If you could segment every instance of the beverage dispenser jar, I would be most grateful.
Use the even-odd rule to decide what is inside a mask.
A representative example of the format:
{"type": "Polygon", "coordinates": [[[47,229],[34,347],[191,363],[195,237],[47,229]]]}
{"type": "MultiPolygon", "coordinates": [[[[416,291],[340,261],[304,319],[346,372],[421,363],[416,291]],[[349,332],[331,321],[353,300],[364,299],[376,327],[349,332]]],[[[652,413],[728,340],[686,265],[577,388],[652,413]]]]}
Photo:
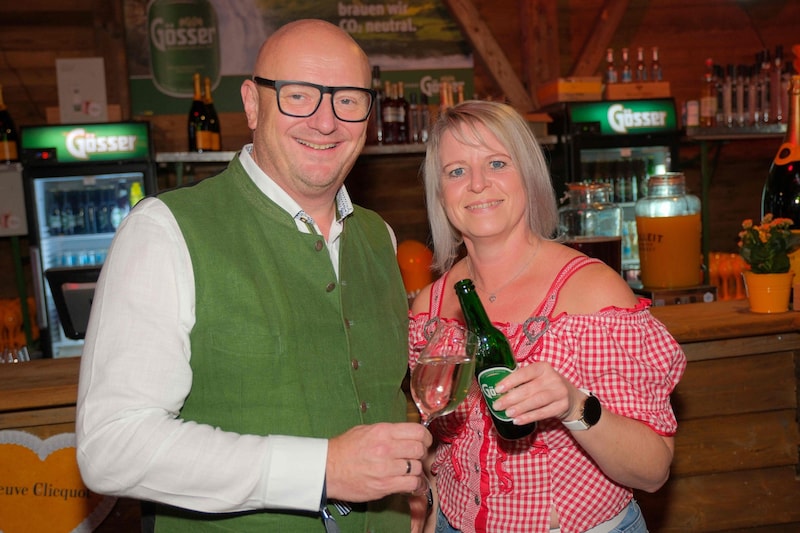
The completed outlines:
{"type": "Polygon", "coordinates": [[[635,203],[635,210],[642,284],[646,288],[682,288],[696,286],[702,284],[701,220],[700,201],[697,197],[686,192],[685,176],[678,172],[651,176],[647,183],[648,195],[635,203]]]}
{"type": "Polygon", "coordinates": [[[622,273],[622,256],[621,252],[622,232],[622,208],[611,201],[612,191],[610,184],[595,182],[585,183],[566,183],[568,204],[559,208],[559,218],[560,232],[566,244],[582,252],[588,256],[600,259],[617,272],[622,273]]]}

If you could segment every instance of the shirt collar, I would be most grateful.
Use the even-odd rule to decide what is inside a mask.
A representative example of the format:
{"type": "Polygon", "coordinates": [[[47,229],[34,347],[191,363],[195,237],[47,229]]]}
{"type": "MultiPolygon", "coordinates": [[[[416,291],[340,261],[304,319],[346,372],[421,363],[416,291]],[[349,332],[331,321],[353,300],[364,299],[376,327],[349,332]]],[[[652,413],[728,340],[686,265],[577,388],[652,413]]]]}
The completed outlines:
{"type": "MultiPolygon", "coordinates": [[[[297,202],[256,164],[252,157],[253,144],[245,145],[239,156],[241,163],[252,180],[262,193],[292,216],[296,220],[313,224],[313,220],[303,210],[297,202]]],[[[353,213],[353,205],[346,188],[342,185],[335,196],[337,222],[342,222],[344,218],[353,213]]]]}

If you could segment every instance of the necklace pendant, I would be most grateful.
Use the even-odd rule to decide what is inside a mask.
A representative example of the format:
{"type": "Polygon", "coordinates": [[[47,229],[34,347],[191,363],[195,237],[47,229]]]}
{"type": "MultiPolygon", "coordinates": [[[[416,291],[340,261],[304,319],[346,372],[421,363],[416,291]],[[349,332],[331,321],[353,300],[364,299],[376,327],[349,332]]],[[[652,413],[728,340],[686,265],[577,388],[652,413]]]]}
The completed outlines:
{"type": "Polygon", "coordinates": [[[489,299],[490,302],[493,303],[496,301],[496,295],[494,294],[490,294],[489,299]]]}

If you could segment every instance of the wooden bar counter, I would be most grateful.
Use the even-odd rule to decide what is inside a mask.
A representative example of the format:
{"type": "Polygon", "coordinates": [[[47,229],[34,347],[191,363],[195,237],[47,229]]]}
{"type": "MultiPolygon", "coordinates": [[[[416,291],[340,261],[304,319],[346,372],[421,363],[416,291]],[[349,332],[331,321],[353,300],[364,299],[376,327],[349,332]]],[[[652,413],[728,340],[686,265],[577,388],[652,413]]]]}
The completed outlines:
{"type": "MultiPolygon", "coordinates": [[[[746,531],[753,533],[800,531],[800,481],[798,477],[798,378],[800,374],[800,312],[771,315],[750,314],[746,300],[656,307],[652,310],[683,346],[690,364],[672,399],[680,423],[670,481],[655,494],[636,493],[652,532],[746,531]]],[[[79,358],[36,361],[0,367],[0,429],[21,429],[45,438],[57,433],[74,431],[79,358]]],[[[98,531],[138,531],[136,508],[123,500],[98,531]]]]}
{"type": "Polygon", "coordinates": [[[656,307],[652,310],[681,344],[687,356],[687,369],[672,398],[679,424],[670,481],[655,494],[636,493],[652,532],[746,531],[753,533],[800,531],[800,481],[798,477],[798,379],[800,375],[800,311],[770,315],[750,313],[746,300],[656,307]]]}
{"type": "MultiPolygon", "coordinates": [[[[80,357],[36,360],[24,363],[0,365],[0,430],[16,430],[29,432],[44,440],[58,434],[74,432],[80,357]]],[[[105,519],[94,531],[98,533],[141,533],[141,511],[139,501],[124,498],[118,500],[105,519]]]]}

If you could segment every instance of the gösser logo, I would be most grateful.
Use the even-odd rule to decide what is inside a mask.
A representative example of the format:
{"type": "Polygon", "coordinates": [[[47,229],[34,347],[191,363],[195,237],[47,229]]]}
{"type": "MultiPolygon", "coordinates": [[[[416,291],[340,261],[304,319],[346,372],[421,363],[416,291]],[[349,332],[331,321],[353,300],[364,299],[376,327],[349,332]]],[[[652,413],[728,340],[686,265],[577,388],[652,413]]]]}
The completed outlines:
{"type": "Polygon", "coordinates": [[[70,131],[67,135],[66,140],[66,149],[72,156],[78,159],[89,159],[90,155],[98,153],[129,152],[134,152],[136,145],[136,135],[98,136],[92,133],[88,133],[82,128],[78,128],[70,131]]]}
{"type": "Polygon", "coordinates": [[[430,76],[424,76],[420,81],[420,88],[421,92],[431,98],[434,94],[438,94],[440,89],[439,86],[439,81],[435,79],[430,76]]]}
{"type": "Polygon", "coordinates": [[[210,45],[214,43],[216,36],[216,28],[212,27],[205,27],[204,22],[202,17],[184,17],[179,20],[179,26],[177,29],[171,24],[166,23],[163,18],[157,18],[152,21],[150,32],[153,45],[159,50],[163,52],[171,48],[180,48],[191,47],[201,45],[210,45]]]}
{"type": "Polygon", "coordinates": [[[624,108],[623,104],[614,104],[608,108],[607,117],[610,127],[616,132],[624,134],[630,129],[657,127],[662,127],[666,125],[666,119],[667,113],[664,111],[649,111],[639,112],[624,108]]]}

